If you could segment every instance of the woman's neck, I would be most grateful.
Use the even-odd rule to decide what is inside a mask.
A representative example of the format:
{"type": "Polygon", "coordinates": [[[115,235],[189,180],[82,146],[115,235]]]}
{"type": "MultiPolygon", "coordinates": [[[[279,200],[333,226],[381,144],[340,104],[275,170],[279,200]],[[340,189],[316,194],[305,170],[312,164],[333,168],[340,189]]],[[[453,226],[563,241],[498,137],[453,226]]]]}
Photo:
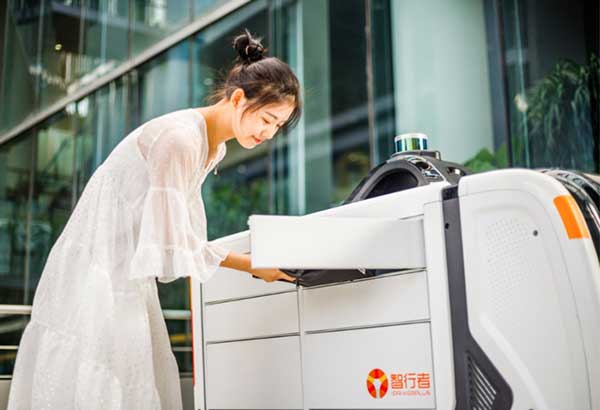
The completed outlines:
{"type": "Polygon", "coordinates": [[[222,100],[215,104],[204,107],[196,108],[204,116],[207,126],[207,132],[209,147],[209,157],[216,152],[218,146],[222,143],[234,138],[234,134],[231,125],[232,110],[230,105],[226,100],[222,100]]]}

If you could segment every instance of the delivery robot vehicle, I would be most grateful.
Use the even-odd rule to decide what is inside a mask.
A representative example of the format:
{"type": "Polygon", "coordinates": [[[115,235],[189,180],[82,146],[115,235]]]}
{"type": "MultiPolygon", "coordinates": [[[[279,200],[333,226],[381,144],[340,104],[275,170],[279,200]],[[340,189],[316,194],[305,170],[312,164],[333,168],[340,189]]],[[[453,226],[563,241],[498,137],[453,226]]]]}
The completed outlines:
{"type": "Polygon", "coordinates": [[[398,155],[370,173],[344,205],[303,216],[252,215],[249,220],[249,230],[216,240],[235,252],[251,252],[253,268],[280,268],[298,277],[298,284],[257,280],[246,273],[223,268],[209,281],[203,284],[192,281],[192,299],[195,409],[321,409],[600,410],[600,268],[598,251],[600,182],[593,176],[569,171],[510,169],[473,174],[428,152],[398,155]]]}

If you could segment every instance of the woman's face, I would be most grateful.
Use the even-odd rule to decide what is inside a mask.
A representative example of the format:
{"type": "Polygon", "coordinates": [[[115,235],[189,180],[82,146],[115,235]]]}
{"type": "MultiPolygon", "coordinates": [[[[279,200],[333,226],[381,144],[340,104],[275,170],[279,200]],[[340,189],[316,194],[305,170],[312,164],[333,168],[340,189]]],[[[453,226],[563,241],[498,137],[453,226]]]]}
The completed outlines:
{"type": "Polygon", "coordinates": [[[235,110],[232,127],[238,143],[247,149],[251,149],[262,143],[266,140],[270,140],[285,123],[293,111],[294,107],[292,103],[288,102],[284,102],[262,106],[255,111],[249,110],[243,113],[248,103],[245,97],[237,98],[234,93],[232,100],[234,102],[235,110]]]}

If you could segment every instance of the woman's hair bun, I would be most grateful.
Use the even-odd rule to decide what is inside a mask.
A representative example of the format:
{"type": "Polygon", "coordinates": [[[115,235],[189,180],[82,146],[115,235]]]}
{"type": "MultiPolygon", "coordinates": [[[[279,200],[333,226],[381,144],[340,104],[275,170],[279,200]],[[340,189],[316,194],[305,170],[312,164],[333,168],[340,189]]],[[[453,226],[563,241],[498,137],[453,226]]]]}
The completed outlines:
{"type": "Polygon", "coordinates": [[[233,46],[237,51],[242,62],[246,64],[250,64],[256,61],[263,59],[267,49],[265,49],[261,43],[262,38],[254,39],[249,31],[245,28],[245,33],[237,36],[233,42],[233,46]]]}

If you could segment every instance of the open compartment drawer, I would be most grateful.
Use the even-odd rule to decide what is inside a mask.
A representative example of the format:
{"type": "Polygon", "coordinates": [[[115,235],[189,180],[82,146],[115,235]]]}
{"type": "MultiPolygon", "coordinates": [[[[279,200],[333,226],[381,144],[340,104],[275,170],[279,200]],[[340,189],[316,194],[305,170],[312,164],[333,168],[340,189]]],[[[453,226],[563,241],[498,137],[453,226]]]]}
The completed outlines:
{"type": "Polygon", "coordinates": [[[366,217],[302,216],[276,216],[254,215],[249,217],[251,251],[253,268],[328,269],[412,269],[425,267],[425,260],[423,222],[421,218],[406,219],[366,217]]]}

